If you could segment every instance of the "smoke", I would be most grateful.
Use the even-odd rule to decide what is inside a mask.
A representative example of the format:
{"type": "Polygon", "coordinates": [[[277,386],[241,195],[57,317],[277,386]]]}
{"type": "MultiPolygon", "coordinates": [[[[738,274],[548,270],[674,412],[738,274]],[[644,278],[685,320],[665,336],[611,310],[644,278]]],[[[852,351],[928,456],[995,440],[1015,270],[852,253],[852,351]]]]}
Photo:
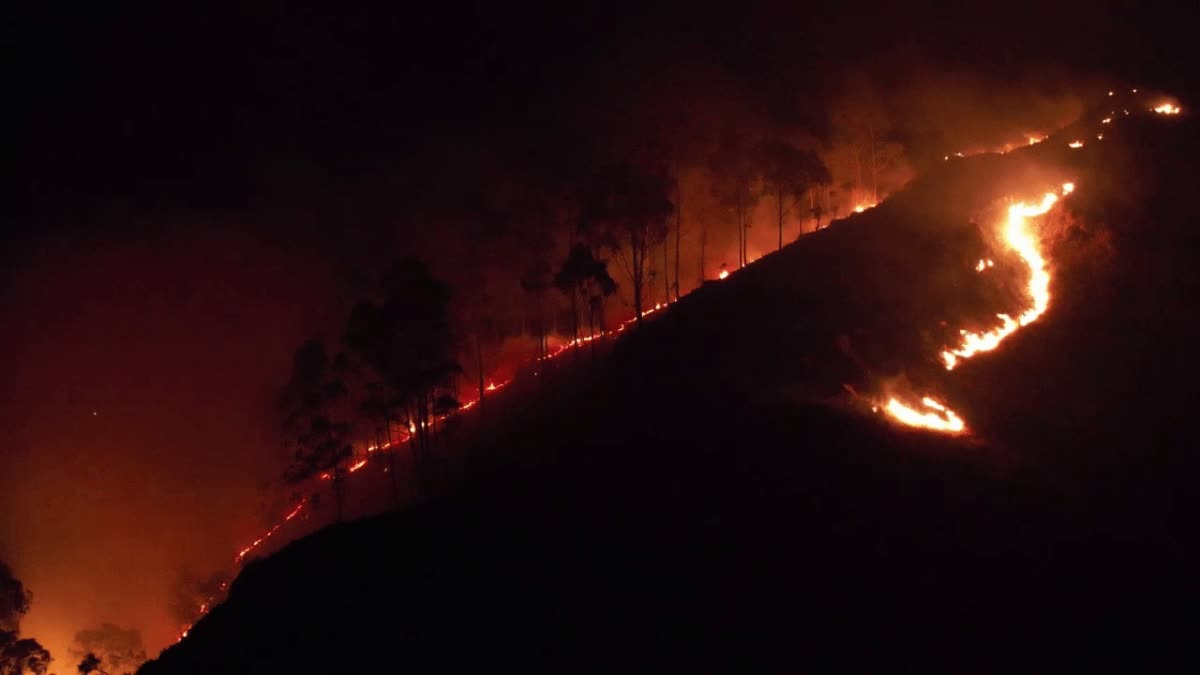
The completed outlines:
{"type": "Polygon", "coordinates": [[[132,673],[148,659],[140,632],[133,629],[123,629],[111,623],[105,623],[93,629],[80,630],[75,634],[74,645],[70,651],[74,660],[80,661],[90,654],[94,655],[100,660],[100,668],[112,674],[132,673]]]}

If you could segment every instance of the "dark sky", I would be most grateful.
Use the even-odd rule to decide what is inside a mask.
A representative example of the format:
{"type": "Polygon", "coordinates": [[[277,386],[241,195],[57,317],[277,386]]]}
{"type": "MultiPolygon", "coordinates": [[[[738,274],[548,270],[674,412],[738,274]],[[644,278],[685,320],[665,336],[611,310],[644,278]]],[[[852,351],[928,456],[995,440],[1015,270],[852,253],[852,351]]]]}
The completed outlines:
{"type": "Polygon", "coordinates": [[[826,104],[852,72],[865,72],[891,92],[928,91],[955,81],[960,105],[1015,116],[996,90],[1051,99],[1104,78],[1154,84],[1184,96],[1191,89],[1190,22],[1128,3],[930,3],[633,3],[386,3],[369,9],[285,3],[89,3],[6,11],[1,34],[13,67],[6,67],[0,293],[0,551],[35,594],[35,610],[25,628],[61,653],[73,631],[105,621],[141,627],[152,654],[171,636],[165,617],[165,587],[184,565],[202,573],[221,565],[278,505],[270,500],[280,458],[269,415],[272,392],[286,376],[291,351],[304,336],[330,330],[376,248],[428,247],[443,235],[413,215],[476,200],[488,176],[534,170],[574,151],[562,139],[594,120],[619,120],[626,102],[651,97],[646,71],[689,73],[652,103],[733,100],[771,120],[826,133],[826,104]]]}

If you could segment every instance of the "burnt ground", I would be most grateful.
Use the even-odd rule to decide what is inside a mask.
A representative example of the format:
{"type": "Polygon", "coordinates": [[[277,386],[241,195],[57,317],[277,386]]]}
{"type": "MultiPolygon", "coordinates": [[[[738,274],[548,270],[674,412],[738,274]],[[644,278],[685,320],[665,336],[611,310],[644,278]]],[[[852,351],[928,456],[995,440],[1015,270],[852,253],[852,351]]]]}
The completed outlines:
{"type": "Polygon", "coordinates": [[[323,530],[243,569],[226,602],[194,627],[189,638],[144,667],[142,673],[623,672],[1168,672],[1196,665],[1197,614],[1194,395],[1198,330],[1194,159],[1200,146],[1195,122],[1136,114],[1104,129],[1105,141],[1069,151],[1067,137],[1094,133],[1092,121],[1017,153],[950,161],[876,209],[837,223],[692,296],[571,375],[513,388],[514,400],[461,455],[441,463],[438,495],[418,507],[323,530]],[[1063,180],[1075,180],[1078,190],[1042,224],[1053,243],[1052,305],[1048,314],[995,351],[946,374],[935,356],[958,326],[978,326],[1020,301],[1021,268],[988,242],[991,226],[1009,194],[1033,197],[1063,180]],[[965,416],[973,433],[947,437],[895,428],[869,409],[884,386],[936,392],[965,416]],[[972,268],[986,254],[998,262],[988,277],[972,268]]]}

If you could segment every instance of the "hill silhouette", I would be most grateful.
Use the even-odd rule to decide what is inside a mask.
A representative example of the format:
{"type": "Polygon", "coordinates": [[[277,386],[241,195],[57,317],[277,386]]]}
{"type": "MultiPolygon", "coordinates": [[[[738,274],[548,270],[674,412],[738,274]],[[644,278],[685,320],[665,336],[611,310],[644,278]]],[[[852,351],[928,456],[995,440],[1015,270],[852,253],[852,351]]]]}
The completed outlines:
{"type": "Polygon", "coordinates": [[[548,385],[442,467],[444,489],[420,507],[325,529],[245,567],[221,604],[140,673],[623,672],[1104,672],[1177,670],[1198,660],[1191,640],[1198,616],[1192,529],[1196,509],[1193,407],[1198,329],[1194,162],[1200,147],[1194,121],[1135,114],[1103,127],[1104,142],[1093,142],[1099,120],[1084,121],[1035,146],[1011,153],[948,161],[875,209],[847,218],[683,299],[574,376],[548,385]],[[980,325],[1019,302],[1020,268],[996,253],[996,277],[984,278],[971,267],[992,250],[990,219],[1010,196],[1031,197],[1068,179],[1079,186],[1055,216],[1049,313],[993,351],[947,374],[935,357],[957,325],[980,325]],[[895,427],[870,409],[886,382],[940,392],[967,418],[972,434],[946,437],[895,427]],[[1090,141],[1078,151],[1066,146],[1076,136],[1090,141]]]}

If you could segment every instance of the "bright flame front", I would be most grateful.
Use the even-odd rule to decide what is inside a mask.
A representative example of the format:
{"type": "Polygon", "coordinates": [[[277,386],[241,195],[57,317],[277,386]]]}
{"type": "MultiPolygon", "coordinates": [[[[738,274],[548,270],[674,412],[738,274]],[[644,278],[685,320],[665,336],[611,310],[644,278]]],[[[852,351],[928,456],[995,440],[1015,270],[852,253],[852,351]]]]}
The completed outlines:
{"type": "Polygon", "coordinates": [[[921,402],[924,410],[919,410],[903,403],[893,396],[884,407],[885,412],[895,419],[909,426],[919,427],[939,431],[953,433],[959,433],[966,430],[965,422],[955,413],[939,402],[929,397],[924,397],[921,402]]]}

